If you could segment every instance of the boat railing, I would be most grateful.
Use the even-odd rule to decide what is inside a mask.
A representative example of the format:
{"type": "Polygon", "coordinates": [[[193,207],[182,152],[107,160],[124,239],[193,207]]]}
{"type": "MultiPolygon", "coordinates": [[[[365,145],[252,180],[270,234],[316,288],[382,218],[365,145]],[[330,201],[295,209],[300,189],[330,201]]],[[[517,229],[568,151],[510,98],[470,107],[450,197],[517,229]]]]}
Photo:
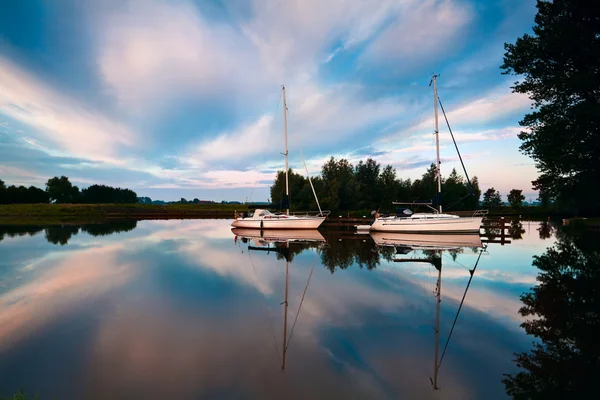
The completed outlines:
{"type": "Polygon", "coordinates": [[[472,217],[485,217],[489,212],[489,210],[485,209],[487,210],[477,210],[473,213],[472,217]]]}
{"type": "Polygon", "coordinates": [[[289,214],[298,217],[326,217],[332,212],[328,210],[323,210],[325,211],[304,211],[292,212],[289,214]]]}

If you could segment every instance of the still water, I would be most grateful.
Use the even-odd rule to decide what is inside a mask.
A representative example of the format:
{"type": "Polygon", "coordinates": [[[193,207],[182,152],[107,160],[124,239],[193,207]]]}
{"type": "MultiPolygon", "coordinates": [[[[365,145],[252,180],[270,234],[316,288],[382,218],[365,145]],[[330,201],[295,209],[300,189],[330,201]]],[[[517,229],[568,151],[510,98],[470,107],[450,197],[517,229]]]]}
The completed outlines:
{"type": "Polygon", "coordinates": [[[283,243],[241,232],[234,236],[227,220],[172,220],[62,226],[0,226],[0,397],[22,388],[45,399],[190,398],[438,398],[458,399],[507,397],[502,375],[517,372],[513,353],[529,351],[533,340],[519,325],[527,318],[520,316],[521,295],[535,285],[539,270],[532,265],[533,256],[542,254],[558,240],[554,225],[544,222],[513,222],[506,244],[489,243],[486,248],[446,246],[447,250],[431,249],[426,246],[384,246],[367,235],[326,231],[283,243]],[[438,358],[436,362],[436,289],[438,274],[437,265],[441,265],[438,358]],[[437,366],[437,391],[432,390],[437,366]],[[465,295],[464,303],[457,318],[458,306],[465,295]]]}

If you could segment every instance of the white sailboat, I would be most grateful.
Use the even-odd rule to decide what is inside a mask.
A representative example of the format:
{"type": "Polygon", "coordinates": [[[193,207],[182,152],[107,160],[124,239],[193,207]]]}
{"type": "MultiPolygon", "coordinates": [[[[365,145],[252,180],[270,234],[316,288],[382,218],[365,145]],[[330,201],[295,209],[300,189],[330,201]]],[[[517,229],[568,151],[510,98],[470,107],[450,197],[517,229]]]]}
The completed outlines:
{"type": "MultiPolygon", "coordinates": [[[[432,203],[407,203],[395,202],[392,204],[415,205],[425,205],[432,209],[435,213],[414,213],[406,208],[402,214],[388,217],[377,217],[369,229],[373,231],[399,232],[422,233],[460,233],[479,232],[484,215],[487,214],[487,210],[481,210],[475,211],[471,217],[461,217],[454,215],[442,213],[442,206],[440,201],[437,209],[432,207],[432,203]]],[[[437,161],[437,186],[438,200],[440,197],[441,190],[440,153],[439,144],[438,109],[438,98],[436,80],[438,75],[433,75],[432,79],[434,95],[434,110],[435,126],[437,161]]]]}
{"type": "Polygon", "coordinates": [[[316,229],[323,223],[330,211],[322,211],[311,180],[308,175],[309,182],[319,209],[319,212],[307,212],[290,214],[289,209],[289,200],[288,155],[287,130],[287,109],[285,91],[285,86],[282,86],[283,106],[284,138],[285,150],[284,154],[285,158],[285,186],[286,192],[284,201],[286,205],[286,213],[273,213],[267,210],[257,208],[251,216],[239,218],[235,212],[235,220],[232,224],[233,227],[239,228],[264,229],[316,229]]]}

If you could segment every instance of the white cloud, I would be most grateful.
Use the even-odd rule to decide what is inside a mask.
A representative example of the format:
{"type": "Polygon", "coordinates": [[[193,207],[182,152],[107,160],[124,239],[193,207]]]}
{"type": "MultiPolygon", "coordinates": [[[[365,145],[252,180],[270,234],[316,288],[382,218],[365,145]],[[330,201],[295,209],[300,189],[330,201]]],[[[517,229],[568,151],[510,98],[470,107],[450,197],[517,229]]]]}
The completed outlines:
{"type": "Polygon", "coordinates": [[[393,60],[401,61],[404,66],[421,63],[435,57],[436,53],[446,52],[457,46],[457,37],[461,31],[474,16],[469,5],[448,0],[429,0],[418,2],[405,2],[401,15],[370,44],[364,55],[364,59],[377,62],[393,60]]]}
{"type": "MultiPolygon", "coordinates": [[[[136,135],[123,125],[87,108],[75,100],[60,94],[58,90],[37,79],[0,55],[0,111],[8,117],[29,125],[34,128],[39,140],[52,144],[66,154],[91,160],[110,162],[118,165],[123,163],[118,157],[119,149],[135,145],[136,135]]],[[[44,146],[39,143],[35,142],[39,146],[44,146]]]]}
{"type": "Polygon", "coordinates": [[[269,145],[275,138],[275,133],[273,130],[273,116],[264,115],[255,122],[236,131],[222,134],[215,138],[201,144],[186,157],[186,161],[190,164],[209,165],[211,161],[220,160],[235,160],[252,156],[265,151],[269,145]]]}
{"type": "MultiPolygon", "coordinates": [[[[511,92],[507,85],[503,85],[494,89],[483,96],[453,109],[449,111],[449,107],[445,107],[447,114],[447,118],[452,126],[481,124],[485,124],[501,118],[510,114],[527,109],[532,104],[527,95],[511,92]]],[[[418,127],[432,126],[430,124],[424,123],[418,127]]],[[[440,123],[445,123],[442,116],[440,123]]]]}
{"type": "Polygon", "coordinates": [[[259,72],[257,55],[252,51],[252,44],[234,27],[223,23],[209,22],[191,2],[162,3],[155,1],[142,1],[134,0],[129,2],[127,7],[118,7],[103,15],[98,24],[98,42],[99,48],[98,63],[100,71],[106,82],[115,92],[120,101],[135,110],[147,105],[166,104],[175,98],[194,92],[200,92],[210,96],[217,95],[226,88],[230,88],[235,97],[239,90],[257,88],[266,76],[259,72]]]}

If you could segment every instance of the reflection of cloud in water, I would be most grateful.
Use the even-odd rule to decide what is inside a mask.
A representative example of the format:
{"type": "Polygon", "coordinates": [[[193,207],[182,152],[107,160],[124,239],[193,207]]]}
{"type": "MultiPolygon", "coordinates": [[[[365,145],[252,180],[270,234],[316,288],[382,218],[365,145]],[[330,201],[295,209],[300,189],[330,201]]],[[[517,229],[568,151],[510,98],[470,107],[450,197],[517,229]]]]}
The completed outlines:
{"type": "Polygon", "coordinates": [[[44,270],[31,281],[1,294],[0,303],[0,348],[9,346],[12,341],[34,332],[38,328],[51,321],[59,315],[63,315],[80,306],[81,302],[100,296],[116,286],[120,286],[131,278],[133,270],[130,265],[119,265],[117,258],[118,253],[123,250],[123,246],[111,246],[72,252],[58,258],[48,258],[44,263],[44,270]]]}
{"type": "MultiPolygon", "coordinates": [[[[93,238],[93,248],[46,255],[33,264],[18,270],[36,275],[24,284],[0,295],[0,349],[25,333],[34,331],[61,316],[86,312],[86,300],[94,299],[139,275],[141,287],[150,282],[150,290],[137,292],[135,299],[117,290],[112,293],[119,302],[119,315],[99,320],[91,337],[84,397],[106,398],[117,392],[124,397],[190,397],[194,395],[230,397],[319,397],[380,398],[396,392],[410,398],[435,397],[428,380],[433,368],[434,268],[412,262],[400,265],[382,260],[373,272],[355,266],[331,274],[318,259],[288,353],[289,361],[286,373],[281,375],[268,324],[272,324],[281,347],[285,268],[285,260],[263,252],[248,254],[247,244],[234,245],[228,220],[206,220],[198,221],[143,221],[126,237],[110,236],[93,238]],[[194,277],[199,277],[190,293],[179,291],[194,277]],[[120,262],[124,259],[145,260],[144,267],[120,262]],[[354,335],[349,347],[331,345],[354,335]],[[392,332],[384,340],[372,332],[392,332]],[[326,336],[330,331],[337,332],[330,343],[326,336]]],[[[498,264],[488,265],[484,256],[480,262],[462,312],[471,321],[457,328],[469,329],[478,324],[506,336],[507,329],[491,318],[518,318],[519,299],[478,282],[528,282],[529,277],[502,270],[498,264]]],[[[453,338],[452,355],[444,369],[444,397],[449,398],[473,398],[491,378],[482,372],[483,380],[476,385],[469,384],[469,373],[478,371],[459,352],[510,358],[514,349],[490,339],[485,348],[479,347],[483,339],[465,343],[463,339],[475,334],[463,331],[453,338]]],[[[469,277],[468,271],[444,258],[442,296],[443,324],[450,324],[469,277]]],[[[290,264],[289,321],[291,328],[315,255],[314,249],[296,255],[290,264]]],[[[458,260],[471,268],[477,254],[461,254],[458,260]]]]}
{"type": "MultiPolygon", "coordinates": [[[[518,297],[507,293],[502,293],[480,285],[481,281],[495,275],[486,273],[484,263],[486,259],[482,259],[475,274],[467,295],[464,307],[475,309],[483,312],[493,317],[520,323],[524,319],[517,313],[521,305],[518,297]]],[[[428,291],[433,294],[435,286],[434,267],[429,268],[428,264],[412,263],[403,263],[401,267],[394,265],[389,266],[383,265],[380,270],[405,280],[428,291]]],[[[442,265],[442,302],[451,300],[455,303],[459,303],[463,296],[469,277],[469,272],[465,269],[456,265],[452,266],[442,265]]],[[[510,324],[511,328],[518,329],[518,325],[510,324]]],[[[528,279],[518,279],[517,282],[526,281],[528,279]]],[[[444,260],[446,265],[451,263],[444,260]]]]}
{"type": "MultiPolygon", "coordinates": [[[[228,310],[219,318],[206,321],[202,315],[180,311],[167,302],[147,304],[143,307],[122,310],[121,317],[104,321],[93,340],[89,369],[94,371],[84,384],[89,398],[109,398],[115,393],[136,398],[188,398],[215,395],[222,398],[331,398],[336,397],[355,398],[357,385],[362,388],[361,397],[383,397],[377,386],[367,391],[361,382],[370,378],[361,374],[352,381],[328,365],[327,354],[318,348],[295,341],[287,354],[291,360],[285,373],[280,372],[280,362],[265,323],[255,317],[262,313],[259,300],[244,302],[243,312],[228,310]],[[310,382],[304,381],[303,376],[310,377],[310,382]]],[[[281,337],[276,343],[281,346],[281,337]]]]}

